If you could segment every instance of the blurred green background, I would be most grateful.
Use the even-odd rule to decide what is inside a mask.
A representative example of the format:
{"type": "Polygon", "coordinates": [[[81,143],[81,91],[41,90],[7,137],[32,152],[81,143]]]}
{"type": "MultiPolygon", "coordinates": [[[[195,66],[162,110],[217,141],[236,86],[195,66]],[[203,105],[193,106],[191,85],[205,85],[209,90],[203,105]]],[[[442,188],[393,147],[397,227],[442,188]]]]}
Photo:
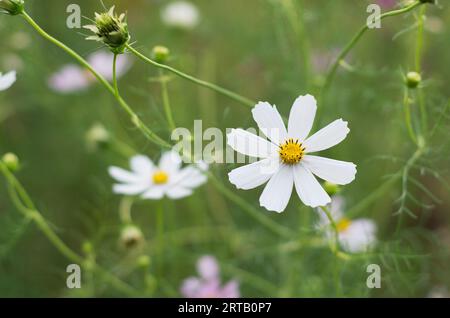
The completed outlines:
{"type": "MultiPolygon", "coordinates": [[[[67,54],[43,39],[20,17],[0,16],[0,73],[16,68],[19,78],[12,88],[0,93],[0,153],[15,152],[20,158],[23,167],[17,174],[43,214],[67,244],[82,255],[88,242],[92,246],[96,261],[146,296],[179,296],[178,288],[183,279],[195,274],[195,262],[200,255],[214,254],[220,262],[224,279],[238,278],[243,296],[291,297],[348,296],[370,297],[427,296],[435,287],[450,287],[449,140],[449,115],[444,113],[449,94],[450,62],[450,7],[443,0],[440,6],[427,7],[422,73],[430,126],[442,119],[428,145],[428,152],[410,172],[440,200],[434,200],[418,187],[409,186],[412,198],[406,203],[417,219],[406,216],[400,233],[394,233],[399,218],[394,216],[403,184],[396,182],[353,217],[371,217],[379,226],[379,243],[374,253],[358,256],[349,261],[337,260],[327,246],[313,247],[301,244],[318,236],[314,228],[317,213],[293,198],[284,214],[276,215],[259,207],[258,198],[263,188],[244,192],[233,188],[225,176],[235,165],[217,164],[210,168],[227,187],[263,214],[299,234],[290,241],[273,235],[208,183],[185,200],[137,201],[132,210],[134,222],[143,230],[146,240],[144,247],[130,251],[119,246],[121,224],[118,213],[121,198],[111,192],[113,181],[108,175],[107,166],[114,165],[127,166],[128,160],[109,147],[92,151],[86,145],[86,132],[97,122],[102,123],[115,139],[156,160],[162,151],[141,136],[107,91],[97,84],[85,91],[68,95],[54,93],[47,85],[47,78],[65,64],[74,62],[67,54]],[[382,289],[371,290],[366,287],[366,266],[372,262],[382,266],[382,289]],[[162,208],[165,220],[165,235],[163,239],[157,236],[156,215],[162,208]],[[145,272],[136,265],[141,255],[148,255],[152,262],[145,272]]],[[[318,94],[323,81],[327,58],[344,46],[365,22],[367,5],[376,1],[344,0],[329,1],[263,0],[192,1],[200,11],[200,24],[191,31],[172,30],[161,22],[160,11],[170,1],[154,0],[108,1],[106,7],[115,4],[118,12],[128,12],[128,22],[134,46],[149,55],[154,45],[166,45],[171,51],[171,65],[253,99],[274,103],[286,116],[296,96],[307,93],[318,94]]],[[[357,179],[342,191],[350,209],[379,189],[387,176],[400,170],[415,148],[408,138],[402,111],[404,85],[402,74],[413,69],[416,34],[415,26],[418,9],[412,13],[382,20],[382,28],[368,31],[346,59],[349,67],[341,68],[323,103],[319,127],[338,117],[348,120],[351,132],[346,141],[326,153],[333,158],[355,162],[358,166],[357,179]]],[[[34,225],[26,225],[12,205],[2,181],[0,188],[0,296],[46,297],[51,296],[125,296],[96,275],[83,274],[83,289],[74,291],[66,289],[66,267],[70,262],[55,249],[34,225]]],[[[177,77],[168,84],[176,125],[191,128],[195,119],[203,119],[203,127],[254,127],[250,111],[233,101],[177,77]]],[[[159,84],[152,80],[159,71],[130,56],[134,66],[120,81],[122,94],[147,125],[166,138],[170,135],[164,117],[159,84]]],[[[66,28],[66,6],[78,2],[85,17],[102,10],[100,1],[30,0],[26,4],[28,13],[48,32],[85,56],[99,49],[100,44],[84,40],[87,30],[66,28]]]]}

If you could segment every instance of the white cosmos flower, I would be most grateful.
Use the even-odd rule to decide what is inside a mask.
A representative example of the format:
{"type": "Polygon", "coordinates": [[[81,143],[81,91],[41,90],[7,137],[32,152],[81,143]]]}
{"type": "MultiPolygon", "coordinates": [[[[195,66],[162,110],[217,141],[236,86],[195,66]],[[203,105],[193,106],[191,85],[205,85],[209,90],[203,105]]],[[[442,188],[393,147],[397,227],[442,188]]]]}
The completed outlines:
{"type": "Polygon", "coordinates": [[[16,73],[15,71],[11,71],[3,75],[0,71],[0,91],[6,90],[12,86],[16,80],[16,73]]]}
{"type": "Polygon", "coordinates": [[[174,151],[168,151],[163,154],[157,166],[146,156],[142,155],[136,155],[130,159],[130,164],[131,172],[118,167],[109,167],[109,174],[120,183],[113,185],[113,192],[126,195],[139,195],[144,199],[160,199],[166,196],[172,199],[179,199],[190,195],[195,188],[205,183],[207,179],[204,173],[205,168],[203,164],[191,165],[181,168],[182,162],[181,157],[174,151]]]}
{"type": "Polygon", "coordinates": [[[330,198],[317,180],[314,175],[329,182],[342,185],[347,184],[354,180],[356,172],[356,167],[353,163],[335,160],[317,156],[310,154],[333,147],[345,139],[349,131],[347,123],[341,119],[336,120],[309,137],[308,136],[312,127],[317,108],[315,98],[310,95],[297,97],[291,109],[287,131],[281,116],[275,107],[266,102],[260,102],[252,110],[253,117],[262,133],[270,140],[265,139],[241,129],[233,129],[227,136],[229,145],[236,151],[251,157],[262,158],[262,160],[232,170],[229,174],[229,181],[238,188],[246,190],[254,188],[268,182],[260,197],[260,205],[271,211],[283,212],[288,204],[294,186],[299,197],[304,204],[313,207],[324,206],[330,202],[330,198]]]}
{"type": "Polygon", "coordinates": [[[164,23],[169,26],[172,27],[184,29],[191,29],[195,27],[199,22],[199,13],[197,7],[191,3],[186,1],[177,1],[169,4],[162,10],[161,14],[161,18],[164,23]]]}
{"type": "MultiPolygon", "coordinates": [[[[344,199],[339,196],[334,196],[331,203],[328,208],[338,230],[338,240],[343,249],[349,252],[354,253],[362,252],[366,251],[375,245],[376,241],[376,235],[377,227],[374,221],[366,218],[356,219],[352,220],[344,216],[343,212],[344,204],[344,199]]],[[[317,208],[320,218],[318,225],[319,229],[323,230],[328,239],[333,239],[334,233],[329,220],[325,213],[319,208],[317,208]]]]}

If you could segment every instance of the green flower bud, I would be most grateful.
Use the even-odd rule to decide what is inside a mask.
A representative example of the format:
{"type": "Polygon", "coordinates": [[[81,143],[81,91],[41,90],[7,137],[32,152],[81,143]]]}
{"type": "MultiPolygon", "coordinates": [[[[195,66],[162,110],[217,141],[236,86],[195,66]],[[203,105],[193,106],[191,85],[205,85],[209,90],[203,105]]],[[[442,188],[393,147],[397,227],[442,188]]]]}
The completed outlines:
{"type": "Polygon", "coordinates": [[[143,243],[144,239],[143,233],[142,232],[137,226],[133,225],[127,225],[121,230],[120,242],[123,247],[127,249],[133,249],[139,246],[143,243]]]}
{"type": "Polygon", "coordinates": [[[7,153],[3,155],[2,160],[3,162],[10,171],[14,172],[18,170],[19,170],[20,166],[19,158],[14,154],[12,153],[7,153]]]}
{"type": "Polygon", "coordinates": [[[421,76],[419,73],[415,72],[408,72],[406,76],[406,84],[409,88],[413,89],[417,87],[420,84],[421,80],[421,76]]]}
{"type": "Polygon", "coordinates": [[[150,266],[151,262],[151,260],[149,256],[145,255],[141,255],[138,259],[137,261],[137,265],[142,268],[146,268],[150,266]]]}
{"type": "Polygon", "coordinates": [[[324,186],[325,191],[331,196],[334,195],[340,191],[340,189],[339,185],[326,181],[323,186],[324,186]]]}
{"type": "Polygon", "coordinates": [[[87,146],[89,150],[97,150],[97,149],[106,147],[109,144],[110,140],[110,135],[109,133],[104,126],[100,123],[95,123],[87,132],[85,137],[86,139],[87,146]]]}
{"type": "Polygon", "coordinates": [[[170,52],[168,48],[164,46],[155,46],[152,50],[152,56],[155,61],[159,63],[164,63],[168,58],[170,54],[170,52]]]}
{"type": "Polygon", "coordinates": [[[114,11],[114,5],[108,12],[100,13],[95,13],[95,25],[87,25],[83,27],[88,29],[96,34],[87,38],[87,39],[102,42],[110,48],[113,53],[118,54],[122,54],[124,50],[130,39],[130,35],[128,31],[128,27],[125,21],[126,16],[123,12],[119,17],[114,11]]]}
{"type": "Polygon", "coordinates": [[[84,253],[84,254],[88,255],[92,253],[93,251],[93,246],[91,242],[87,241],[85,241],[82,245],[82,250],[84,253]]]}
{"type": "Polygon", "coordinates": [[[21,14],[24,10],[24,0],[0,0],[0,12],[12,15],[16,15],[21,14]]]}

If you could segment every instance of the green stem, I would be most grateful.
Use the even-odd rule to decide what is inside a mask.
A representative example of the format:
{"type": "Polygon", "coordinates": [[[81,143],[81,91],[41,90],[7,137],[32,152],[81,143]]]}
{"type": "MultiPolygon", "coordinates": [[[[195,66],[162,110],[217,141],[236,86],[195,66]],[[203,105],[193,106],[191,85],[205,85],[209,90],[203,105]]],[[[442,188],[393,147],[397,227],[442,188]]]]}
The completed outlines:
{"type": "Polygon", "coordinates": [[[80,64],[89,70],[97,79],[100,83],[112,93],[114,94],[114,90],[105,78],[94,70],[92,66],[84,59],[80,55],[70,48],[63,43],[53,37],[46,32],[24,11],[22,15],[25,19],[42,37],[56,45],[65,51],[76,60],[80,64]]]}
{"type": "Polygon", "coordinates": [[[84,67],[88,69],[101,84],[115,97],[119,104],[127,113],[130,117],[132,121],[139,130],[151,141],[160,146],[166,147],[170,147],[170,145],[148,128],[126,102],[117,94],[115,89],[102,75],[95,71],[91,65],[77,53],[63,43],[53,37],[46,32],[24,11],[21,15],[42,37],[64,50],[80,64],[84,67]]]}
{"type": "Polygon", "coordinates": [[[417,138],[412,125],[411,118],[410,103],[409,101],[408,88],[405,88],[404,96],[403,101],[403,105],[405,118],[405,122],[408,132],[409,135],[412,141],[417,145],[417,138]]]}
{"type": "Polygon", "coordinates": [[[165,77],[164,72],[161,68],[160,71],[160,75],[161,89],[163,104],[164,109],[167,121],[171,130],[175,130],[176,129],[176,125],[173,116],[170,103],[167,84],[167,80],[165,77]]]}
{"type": "Polygon", "coordinates": [[[295,3],[293,0],[287,1],[281,1],[281,4],[283,7],[284,12],[297,38],[296,40],[299,44],[301,54],[302,62],[302,68],[301,72],[305,80],[306,84],[306,88],[309,89],[311,80],[311,67],[310,50],[309,41],[307,35],[305,23],[304,18],[304,3],[300,1],[295,3]]]}
{"type": "Polygon", "coordinates": [[[411,168],[422,155],[424,153],[425,149],[425,145],[420,145],[411,157],[407,162],[403,169],[401,176],[402,176],[402,199],[401,205],[399,209],[399,217],[396,228],[395,234],[398,234],[402,226],[403,222],[403,215],[404,210],[403,210],[405,203],[405,199],[403,196],[405,196],[407,191],[406,187],[408,182],[409,174],[411,168]]]}
{"type": "Polygon", "coordinates": [[[377,201],[380,197],[384,196],[386,192],[390,189],[401,176],[401,174],[397,173],[379,186],[378,188],[370,192],[371,193],[363,198],[365,199],[362,200],[352,208],[348,210],[346,214],[351,217],[355,217],[357,215],[361,212],[367,209],[373,202],[377,201]]]}
{"type": "Polygon", "coordinates": [[[131,209],[134,202],[134,198],[125,196],[121,199],[119,207],[119,216],[121,221],[126,224],[132,224],[131,209]]]}
{"type": "MultiPolygon", "coordinates": [[[[417,38],[415,56],[415,71],[420,74],[421,72],[421,64],[423,48],[424,28],[424,18],[427,6],[424,6],[420,9],[419,14],[418,21],[417,38]]],[[[419,106],[421,117],[421,124],[422,136],[425,136],[427,134],[428,126],[428,118],[427,111],[425,103],[425,97],[423,91],[423,89],[420,84],[418,88],[418,96],[419,106]]]]}
{"type": "MultiPolygon", "coordinates": [[[[64,256],[72,262],[85,266],[87,265],[85,259],[79,255],[66,245],[50,226],[46,220],[36,208],[26,191],[20,183],[4,164],[0,161],[0,170],[6,179],[7,180],[9,193],[12,201],[17,210],[23,214],[27,218],[31,219],[57,250],[64,256]]],[[[116,289],[129,295],[135,295],[137,294],[134,289],[96,264],[92,264],[93,269],[103,277],[105,281],[110,282],[116,289]]]]}
{"type": "Polygon", "coordinates": [[[421,61],[423,46],[424,22],[424,18],[427,6],[423,6],[419,11],[418,21],[417,28],[417,38],[415,54],[415,71],[419,73],[421,72],[421,61]]]}
{"type": "MultiPolygon", "coordinates": [[[[158,244],[157,243],[157,248],[159,255],[165,255],[163,254],[165,242],[164,241],[164,213],[163,202],[164,201],[160,202],[156,212],[156,228],[158,244]]],[[[163,257],[160,257],[159,262],[158,260],[159,275],[160,277],[164,277],[164,266],[163,257]]]]}
{"type": "MultiPolygon", "coordinates": [[[[350,51],[356,44],[363,35],[369,28],[369,27],[366,23],[356,34],[340,53],[330,68],[325,78],[325,80],[320,96],[321,100],[330,86],[333,80],[341,60],[345,59],[345,58],[350,51]]],[[[408,12],[412,10],[423,3],[418,0],[403,8],[387,12],[380,15],[380,20],[389,17],[400,15],[408,12]]]]}
{"type": "Polygon", "coordinates": [[[131,45],[127,44],[127,49],[132,53],[145,62],[149,64],[164,70],[168,71],[177,75],[180,77],[190,81],[194,83],[213,90],[242,104],[249,107],[252,107],[257,103],[249,99],[231,91],[221,87],[215,84],[202,80],[196,78],[167,65],[158,63],[147,57],[132,47],[131,45]]]}
{"type": "Polygon", "coordinates": [[[324,206],[319,207],[321,208],[326,215],[332,227],[334,235],[334,241],[333,252],[334,252],[338,251],[339,245],[339,232],[336,224],[328,208],[324,206]]]}
{"type": "Polygon", "coordinates": [[[114,53],[113,62],[113,81],[115,97],[117,98],[119,97],[119,93],[117,80],[116,67],[118,54],[114,53]]]}
{"type": "Polygon", "coordinates": [[[267,216],[263,214],[263,212],[259,211],[252,206],[248,204],[245,200],[235,194],[222,184],[212,173],[208,173],[209,179],[212,184],[216,187],[216,189],[237,205],[243,209],[247,214],[256,220],[262,225],[275,234],[287,238],[291,238],[294,234],[290,229],[283,226],[275,222],[267,216]]]}

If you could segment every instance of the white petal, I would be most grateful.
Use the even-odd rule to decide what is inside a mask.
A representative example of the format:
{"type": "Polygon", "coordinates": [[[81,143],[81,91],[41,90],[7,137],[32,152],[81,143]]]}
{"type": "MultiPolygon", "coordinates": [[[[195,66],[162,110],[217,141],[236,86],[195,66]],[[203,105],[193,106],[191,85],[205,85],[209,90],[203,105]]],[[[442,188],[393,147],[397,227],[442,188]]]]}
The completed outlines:
{"type": "Polygon", "coordinates": [[[305,205],[313,207],[325,206],[332,201],[329,196],[321,186],[312,173],[301,164],[294,165],[294,178],[295,186],[297,193],[301,200],[305,205]]]}
{"type": "Polygon", "coordinates": [[[287,206],[292,192],[293,184],[293,176],[292,167],[287,165],[281,165],[279,171],[274,174],[269,181],[260,197],[259,201],[261,206],[265,207],[268,211],[274,211],[280,213],[284,211],[287,206]]]}
{"type": "Polygon", "coordinates": [[[338,220],[342,218],[344,213],[345,202],[345,198],[340,195],[335,195],[330,199],[332,200],[330,206],[330,212],[334,220],[338,220]]]}
{"type": "Polygon", "coordinates": [[[146,156],[142,155],[136,155],[130,159],[130,166],[133,171],[138,174],[142,176],[147,176],[147,174],[150,179],[151,177],[152,171],[154,170],[154,166],[152,161],[146,156]]]}
{"type": "Polygon", "coordinates": [[[200,160],[195,163],[196,168],[200,169],[199,170],[203,172],[207,172],[209,168],[209,164],[202,160],[200,160]]]}
{"type": "Polygon", "coordinates": [[[278,151],[278,147],[274,144],[256,135],[246,131],[242,129],[232,129],[230,133],[227,135],[227,139],[228,145],[232,147],[236,151],[240,153],[244,154],[248,156],[260,158],[266,158],[272,155],[278,151]]]}
{"type": "Polygon", "coordinates": [[[170,175],[177,173],[181,166],[182,162],[182,160],[179,154],[175,151],[168,151],[164,153],[163,154],[159,162],[159,169],[169,174],[170,175]]]}
{"type": "Polygon", "coordinates": [[[141,197],[144,199],[159,199],[163,198],[166,188],[165,186],[153,186],[145,192],[143,193],[141,197]]]}
{"type": "Polygon", "coordinates": [[[188,189],[180,186],[176,186],[174,187],[170,187],[166,193],[166,194],[170,199],[174,199],[174,200],[183,198],[188,196],[192,194],[193,193],[191,189],[188,189]]]}
{"type": "Polygon", "coordinates": [[[309,134],[313,124],[316,112],[317,107],[317,103],[315,99],[312,95],[306,95],[304,96],[299,96],[295,101],[291,109],[289,117],[288,128],[288,134],[290,138],[296,138],[303,142],[309,134]]]}
{"type": "Polygon", "coordinates": [[[247,165],[242,166],[231,171],[228,175],[230,182],[235,185],[238,189],[242,189],[246,190],[255,188],[267,182],[276,171],[267,169],[271,164],[273,160],[271,158],[267,158],[247,165]]]}
{"type": "Polygon", "coordinates": [[[259,102],[252,110],[253,117],[259,128],[265,136],[266,136],[273,142],[278,145],[279,145],[287,139],[287,134],[285,126],[282,118],[275,106],[272,107],[269,103],[265,102],[259,102]]]}
{"type": "Polygon", "coordinates": [[[121,168],[112,166],[108,170],[110,175],[115,179],[120,182],[129,183],[134,183],[139,182],[142,178],[138,175],[132,173],[121,168]]]}
{"type": "Polygon", "coordinates": [[[11,71],[3,75],[0,72],[0,91],[6,90],[7,89],[11,87],[16,80],[16,73],[15,71],[11,71]]]}
{"type": "Polygon", "coordinates": [[[187,166],[174,175],[171,185],[184,187],[185,188],[194,188],[198,187],[206,182],[207,178],[205,174],[194,166],[187,166]]]}
{"type": "MultiPolygon", "coordinates": [[[[343,218],[344,206],[344,198],[338,195],[336,195],[331,197],[331,204],[328,204],[326,207],[329,211],[334,221],[336,222],[343,218]]],[[[316,209],[319,215],[320,219],[318,226],[322,229],[326,228],[330,226],[330,222],[327,215],[326,214],[322,209],[321,207],[316,208],[316,209]]]]}
{"type": "Polygon", "coordinates": [[[343,185],[348,184],[355,179],[356,171],[356,165],[350,162],[341,161],[317,156],[305,155],[302,161],[303,165],[308,169],[314,174],[324,180],[331,182],[335,184],[343,185]]]}
{"type": "Polygon", "coordinates": [[[347,125],[348,123],[342,120],[343,119],[338,119],[328,125],[317,132],[306,140],[303,145],[305,146],[307,153],[320,151],[327,149],[336,145],[345,139],[350,130],[347,125]]]}
{"type": "Polygon", "coordinates": [[[117,194],[132,195],[136,195],[141,193],[145,191],[148,187],[149,186],[143,183],[135,183],[133,184],[115,184],[113,187],[113,192],[117,194]]]}
{"type": "Polygon", "coordinates": [[[340,243],[344,249],[350,252],[354,253],[363,252],[367,250],[375,244],[376,240],[376,224],[372,220],[368,219],[358,219],[353,221],[352,221],[348,229],[345,231],[339,234],[339,239],[340,243]]]}

